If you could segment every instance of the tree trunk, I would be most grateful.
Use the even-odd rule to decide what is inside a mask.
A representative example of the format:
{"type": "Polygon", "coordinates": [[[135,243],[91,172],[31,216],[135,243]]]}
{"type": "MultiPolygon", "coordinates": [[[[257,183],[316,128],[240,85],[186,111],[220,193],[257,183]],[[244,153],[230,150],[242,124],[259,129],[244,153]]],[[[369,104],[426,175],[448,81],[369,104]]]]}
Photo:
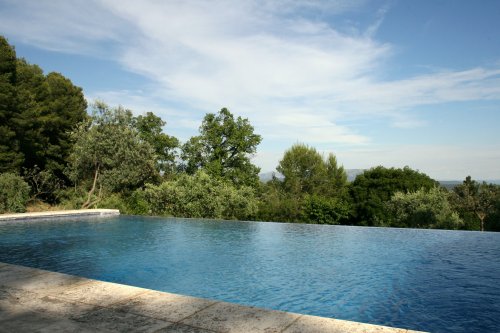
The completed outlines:
{"type": "Polygon", "coordinates": [[[480,220],[480,225],[481,231],[484,231],[484,222],[486,215],[484,212],[478,212],[476,213],[480,220]]]}
{"type": "Polygon", "coordinates": [[[83,209],[87,209],[91,204],[91,203],[93,204],[92,199],[91,201],[93,192],[95,191],[98,177],[99,169],[99,165],[97,165],[97,167],[95,171],[93,183],[91,190],[88,193],[88,197],[86,201],[82,206],[81,208],[83,209]]]}

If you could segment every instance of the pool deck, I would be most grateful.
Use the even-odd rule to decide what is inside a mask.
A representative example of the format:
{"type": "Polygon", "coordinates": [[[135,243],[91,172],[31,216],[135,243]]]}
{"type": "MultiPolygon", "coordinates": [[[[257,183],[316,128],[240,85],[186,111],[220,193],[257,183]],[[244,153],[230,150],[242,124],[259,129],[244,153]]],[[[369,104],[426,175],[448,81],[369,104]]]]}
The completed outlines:
{"type": "MultiPolygon", "coordinates": [[[[399,333],[416,331],[292,313],[239,305],[225,302],[162,292],[114,283],[94,280],[55,272],[0,262],[0,332],[170,332],[193,333],[223,332],[308,333],[339,333],[343,332],[358,333],[399,333]]],[[[95,212],[91,215],[104,216],[109,212],[95,212]]],[[[50,214],[45,214],[42,218],[51,218],[50,214]]],[[[65,211],[65,217],[76,214],[67,215],[69,211],[65,211]]],[[[82,217],[82,212],[75,215],[82,217]]],[[[116,215],[117,211],[108,213],[116,215]]]]}

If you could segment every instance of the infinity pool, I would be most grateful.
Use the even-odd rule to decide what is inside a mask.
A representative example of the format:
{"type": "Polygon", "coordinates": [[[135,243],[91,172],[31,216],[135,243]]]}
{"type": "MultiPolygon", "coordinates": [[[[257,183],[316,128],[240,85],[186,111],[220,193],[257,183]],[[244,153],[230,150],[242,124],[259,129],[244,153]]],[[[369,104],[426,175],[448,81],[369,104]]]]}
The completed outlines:
{"type": "Polygon", "coordinates": [[[281,310],[435,332],[500,332],[500,233],[374,228],[275,223],[237,222],[121,216],[110,218],[59,221],[13,222],[0,224],[0,261],[159,290],[281,310]]]}

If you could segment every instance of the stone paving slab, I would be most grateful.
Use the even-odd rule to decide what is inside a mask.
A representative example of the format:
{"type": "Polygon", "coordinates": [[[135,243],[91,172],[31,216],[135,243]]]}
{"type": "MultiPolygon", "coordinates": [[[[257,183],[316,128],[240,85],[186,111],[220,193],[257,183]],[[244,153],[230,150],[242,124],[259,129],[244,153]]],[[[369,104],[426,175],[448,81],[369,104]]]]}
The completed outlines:
{"type": "Polygon", "coordinates": [[[80,277],[55,272],[51,272],[29,268],[28,271],[40,272],[40,274],[30,275],[26,272],[24,277],[23,277],[17,273],[9,275],[9,272],[16,272],[16,270],[23,266],[8,265],[11,267],[0,266],[0,285],[21,289],[45,295],[48,294],[58,294],[68,289],[68,287],[91,282],[92,280],[80,277]],[[2,278],[3,271],[7,278],[2,278]]]}
{"type": "Polygon", "coordinates": [[[131,299],[113,305],[113,308],[119,311],[135,313],[135,314],[142,315],[151,316],[151,317],[172,322],[178,322],[216,303],[216,301],[175,294],[153,291],[149,291],[131,299]]]}
{"type": "Polygon", "coordinates": [[[90,282],[69,287],[64,291],[57,294],[57,297],[69,301],[74,301],[97,306],[108,306],[118,302],[138,296],[148,291],[148,289],[146,289],[113,283],[91,280],[90,282]]]}
{"type": "Polygon", "coordinates": [[[181,321],[181,323],[196,327],[206,328],[218,332],[256,332],[277,333],[282,331],[300,317],[300,315],[286,312],[266,310],[254,307],[243,306],[224,302],[220,302],[201,311],[196,313],[192,316],[181,321]]]}
{"type": "Polygon", "coordinates": [[[0,263],[0,332],[83,332],[148,332],[183,333],[236,332],[249,333],[253,332],[306,333],[346,332],[359,333],[390,333],[417,332],[408,330],[298,314],[264,309],[155,291],[113,283],[99,281],[15,265],[0,263]]]}
{"type": "Polygon", "coordinates": [[[47,271],[15,265],[5,264],[0,267],[0,285],[8,284],[17,283],[17,281],[23,281],[32,277],[39,275],[46,274],[47,271]]]}
{"type": "Polygon", "coordinates": [[[38,212],[24,213],[4,214],[0,214],[0,222],[19,221],[26,220],[24,221],[41,220],[60,218],[89,217],[99,217],[120,215],[119,210],[113,209],[82,209],[78,210],[70,210],[52,211],[38,212]]]}

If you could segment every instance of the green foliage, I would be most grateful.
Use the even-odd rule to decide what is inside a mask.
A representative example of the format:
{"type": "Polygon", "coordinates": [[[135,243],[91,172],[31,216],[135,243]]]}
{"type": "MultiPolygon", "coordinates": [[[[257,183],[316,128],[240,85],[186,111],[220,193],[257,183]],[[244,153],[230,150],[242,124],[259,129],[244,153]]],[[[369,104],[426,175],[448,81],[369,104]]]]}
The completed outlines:
{"type": "Polygon", "coordinates": [[[411,192],[416,191],[422,188],[428,190],[438,185],[436,181],[424,174],[406,167],[402,169],[392,168],[386,168],[379,166],[366,171],[358,176],[351,184],[349,189],[354,209],[354,215],[351,220],[352,224],[375,226],[386,225],[390,219],[390,215],[386,208],[386,204],[396,192],[411,192]]]}
{"type": "Polygon", "coordinates": [[[257,208],[257,201],[255,197],[254,191],[251,187],[243,186],[237,188],[230,183],[210,176],[203,171],[199,171],[193,175],[182,174],[176,180],[166,181],[158,186],[148,184],[144,191],[147,202],[148,201],[151,213],[155,215],[166,215],[182,217],[205,218],[244,219],[250,218],[255,215],[257,208]]]}
{"type": "Polygon", "coordinates": [[[328,198],[320,196],[308,196],[305,200],[304,205],[302,210],[303,214],[303,220],[308,223],[323,224],[339,224],[348,218],[350,211],[350,207],[348,203],[338,198],[328,198]]]}
{"type": "Polygon", "coordinates": [[[157,159],[157,167],[159,172],[169,174],[173,173],[176,170],[175,163],[176,154],[175,149],[179,147],[179,142],[177,138],[168,135],[162,132],[162,127],[167,124],[162,119],[151,112],[148,112],[144,115],[139,115],[133,119],[133,125],[138,131],[141,139],[149,143],[154,149],[157,159]]]}
{"type": "Polygon", "coordinates": [[[68,173],[71,180],[76,183],[83,183],[89,190],[88,199],[83,206],[91,205],[91,198],[95,191],[114,192],[131,191],[137,188],[144,186],[146,182],[153,182],[159,177],[155,165],[156,157],[150,144],[141,139],[138,132],[132,125],[132,116],[131,112],[120,107],[113,109],[98,101],[94,106],[93,113],[90,121],[81,124],[73,134],[75,142],[71,155],[68,173]]]}
{"type": "Polygon", "coordinates": [[[331,153],[326,160],[313,148],[303,144],[295,144],[288,150],[285,153],[276,170],[284,176],[283,186],[284,190],[291,194],[298,195],[310,194],[311,195],[335,196],[342,192],[347,183],[347,176],[342,166],[337,165],[336,157],[331,153]]]}
{"type": "Polygon", "coordinates": [[[13,47],[9,45],[6,39],[0,35],[0,172],[13,171],[18,171],[23,161],[23,154],[20,152],[18,139],[16,135],[16,124],[18,115],[16,99],[17,101],[16,84],[17,80],[16,65],[16,54],[13,47]]]}
{"type": "Polygon", "coordinates": [[[41,201],[50,203],[54,203],[58,202],[59,197],[64,186],[64,182],[59,178],[55,174],[49,170],[41,170],[36,164],[33,168],[29,169],[24,168],[23,171],[24,178],[30,186],[31,190],[30,195],[30,202],[41,201]]]}
{"type": "Polygon", "coordinates": [[[257,187],[258,183],[258,173],[261,170],[250,162],[250,156],[256,153],[256,149],[262,139],[260,135],[254,134],[254,129],[250,124],[248,120],[240,117],[236,119],[225,107],[216,114],[210,113],[206,115],[200,128],[200,135],[193,137],[183,145],[181,157],[184,162],[184,170],[190,174],[194,174],[197,170],[202,169],[211,176],[227,180],[238,186],[243,185],[257,187]]]}
{"type": "Polygon", "coordinates": [[[435,187],[428,190],[422,188],[414,192],[396,192],[386,206],[391,215],[391,217],[389,225],[395,227],[426,228],[453,229],[459,229],[463,227],[464,223],[459,216],[457,212],[453,211],[448,199],[450,194],[445,190],[438,187],[435,187]]]}
{"type": "Polygon", "coordinates": [[[29,64],[23,59],[17,59],[14,50],[4,38],[0,36],[0,171],[11,170],[19,173],[22,167],[30,169],[37,165],[43,170],[47,170],[54,173],[58,177],[63,177],[63,172],[72,144],[68,133],[81,121],[86,117],[86,103],[81,89],[73,85],[70,80],[58,73],[50,73],[45,77],[41,68],[36,65],[29,64]]]}
{"type": "Polygon", "coordinates": [[[70,80],[58,73],[49,73],[46,77],[37,65],[28,64],[23,58],[17,61],[17,85],[16,85],[18,100],[17,106],[19,113],[16,129],[21,151],[24,155],[24,167],[30,169],[36,165],[42,169],[52,172],[58,177],[63,177],[63,173],[72,145],[70,133],[77,125],[87,117],[86,110],[87,105],[83,95],[82,89],[73,85],[70,80]]]}
{"type": "Polygon", "coordinates": [[[13,212],[26,212],[26,205],[29,198],[30,188],[28,184],[24,181],[22,177],[12,173],[2,173],[0,176],[0,213],[13,212]]]}
{"type": "Polygon", "coordinates": [[[463,183],[453,189],[453,196],[452,201],[456,208],[469,224],[476,218],[479,220],[479,229],[484,232],[485,228],[485,222],[492,220],[487,218],[495,214],[498,203],[500,199],[500,187],[492,184],[488,184],[484,182],[481,184],[471,179],[471,177],[467,176],[463,183]]]}
{"type": "Polygon", "coordinates": [[[313,148],[303,144],[295,144],[285,153],[276,170],[284,176],[284,180],[280,181],[276,178],[262,186],[259,209],[259,218],[264,220],[273,221],[317,223],[337,224],[346,219],[349,209],[345,199],[346,194],[347,176],[342,166],[338,166],[336,158],[330,153],[326,159],[313,148]]]}

